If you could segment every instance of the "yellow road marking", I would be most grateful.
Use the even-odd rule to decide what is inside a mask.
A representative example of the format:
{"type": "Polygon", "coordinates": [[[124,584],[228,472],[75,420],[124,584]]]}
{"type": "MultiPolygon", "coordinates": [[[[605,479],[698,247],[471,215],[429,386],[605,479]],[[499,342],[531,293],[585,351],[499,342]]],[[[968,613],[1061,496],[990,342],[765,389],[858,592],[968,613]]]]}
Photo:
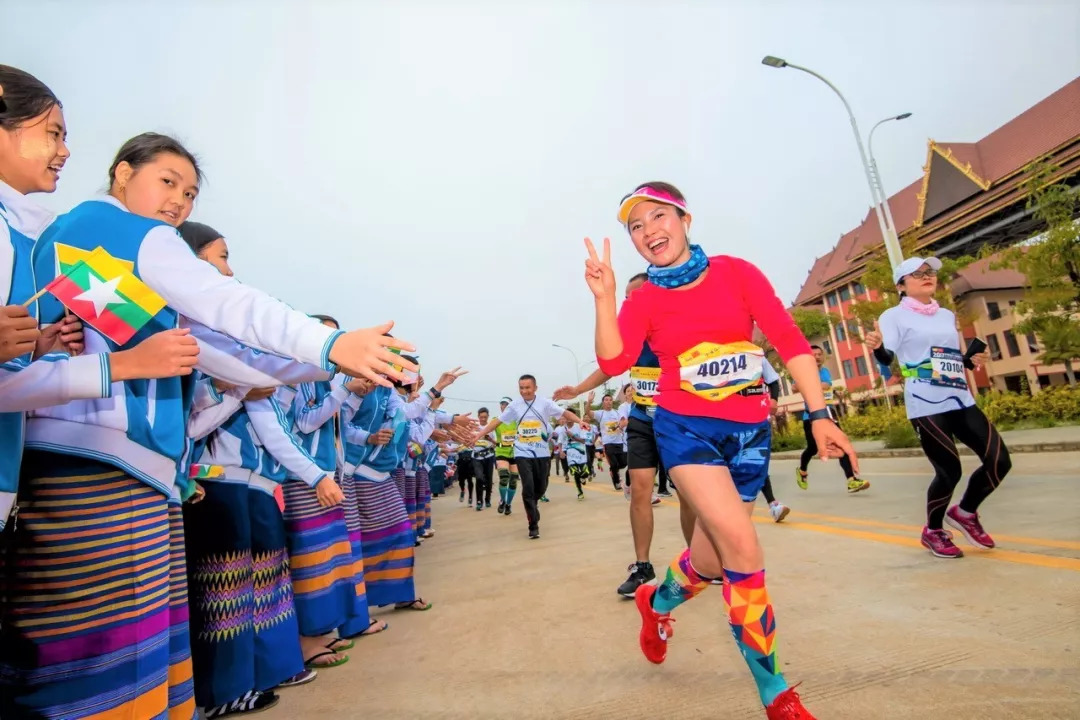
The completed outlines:
{"type": "MultiPolygon", "coordinates": [[[[984,550],[973,548],[964,548],[964,556],[1080,572],[1080,559],[1000,549],[984,550]]],[[[785,520],[784,525],[810,531],[915,548],[924,549],[920,541],[912,537],[843,528],[791,520],[785,520]]],[[[798,516],[832,522],[900,530],[907,532],[921,532],[921,527],[838,516],[823,515],[798,511],[798,516]]],[[[1080,549],[1080,543],[1061,540],[1007,536],[996,536],[1003,541],[1065,549],[1080,549]]],[[[767,511],[756,507],[754,511],[760,515],[752,518],[755,523],[772,524],[771,517],[766,515],[767,511]]],[[[603,487],[593,487],[590,482],[585,489],[621,497],[624,493],[603,487]]],[[[661,504],[678,507],[678,500],[661,498],[661,504]]]]}

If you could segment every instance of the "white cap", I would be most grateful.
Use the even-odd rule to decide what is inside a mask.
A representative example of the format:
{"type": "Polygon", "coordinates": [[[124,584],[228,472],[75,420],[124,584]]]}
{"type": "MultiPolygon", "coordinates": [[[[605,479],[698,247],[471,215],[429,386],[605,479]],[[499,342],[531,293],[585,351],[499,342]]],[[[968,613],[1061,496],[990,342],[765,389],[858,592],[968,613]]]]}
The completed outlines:
{"type": "Polygon", "coordinates": [[[940,270],[942,266],[941,261],[934,257],[928,257],[924,258],[916,257],[909,257],[903,261],[893,269],[893,274],[894,284],[899,284],[904,276],[916,271],[925,264],[936,271],[940,270]]]}

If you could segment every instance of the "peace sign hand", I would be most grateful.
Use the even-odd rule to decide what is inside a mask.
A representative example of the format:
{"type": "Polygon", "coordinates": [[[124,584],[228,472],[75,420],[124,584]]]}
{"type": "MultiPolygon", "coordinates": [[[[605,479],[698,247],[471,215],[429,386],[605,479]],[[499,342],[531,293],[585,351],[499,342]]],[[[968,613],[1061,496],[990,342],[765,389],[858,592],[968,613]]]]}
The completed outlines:
{"type": "Polygon", "coordinates": [[[585,263],[585,281],[597,300],[613,299],[615,295],[615,278],[611,263],[610,238],[604,238],[602,259],[598,257],[595,247],[589,238],[585,238],[585,243],[589,256],[585,263]]]}

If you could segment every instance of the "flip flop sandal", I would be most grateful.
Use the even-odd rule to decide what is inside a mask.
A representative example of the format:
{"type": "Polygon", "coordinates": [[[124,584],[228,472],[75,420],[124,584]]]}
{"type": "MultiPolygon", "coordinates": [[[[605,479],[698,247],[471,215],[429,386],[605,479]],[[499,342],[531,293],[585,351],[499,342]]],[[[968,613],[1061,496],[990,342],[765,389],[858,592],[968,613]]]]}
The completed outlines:
{"type": "Polygon", "coordinates": [[[333,639],[324,646],[332,652],[339,652],[349,650],[353,648],[356,644],[350,639],[339,637],[333,639]]]}
{"type": "Polygon", "coordinates": [[[306,684],[316,679],[318,673],[313,669],[306,669],[297,674],[280,683],[276,688],[285,688],[294,687],[306,684]]]}
{"type": "Polygon", "coordinates": [[[389,628],[389,624],[384,621],[380,623],[379,621],[372,619],[370,622],[368,629],[360,633],[358,637],[362,637],[374,635],[383,632],[389,628]],[[375,630],[376,626],[380,626],[375,630]]]}
{"type": "Polygon", "coordinates": [[[336,661],[324,663],[320,663],[314,662],[320,658],[336,655],[340,654],[329,650],[317,654],[305,660],[305,667],[312,670],[318,669],[333,668],[345,664],[349,660],[348,656],[343,655],[336,661]]]}
{"type": "Polygon", "coordinates": [[[396,604],[394,607],[395,610],[409,610],[422,612],[431,609],[432,605],[433,604],[425,602],[422,598],[418,598],[406,604],[396,604]]]}
{"type": "Polygon", "coordinates": [[[368,628],[361,632],[350,636],[347,638],[351,641],[357,638],[361,638],[377,634],[388,629],[390,625],[386,622],[381,623],[382,627],[374,631],[370,629],[380,624],[378,620],[371,619],[368,628]]]}

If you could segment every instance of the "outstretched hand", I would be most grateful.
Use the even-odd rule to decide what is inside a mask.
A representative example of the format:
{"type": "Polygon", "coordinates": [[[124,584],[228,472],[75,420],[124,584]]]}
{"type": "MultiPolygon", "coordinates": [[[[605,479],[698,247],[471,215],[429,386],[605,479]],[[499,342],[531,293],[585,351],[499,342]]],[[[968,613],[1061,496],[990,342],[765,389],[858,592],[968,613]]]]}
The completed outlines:
{"type": "Polygon", "coordinates": [[[590,238],[584,238],[589,257],[585,260],[585,279],[589,288],[597,299],[610,299],[615,297],[615,278],[611,263],[610,238],[604,238],[603,245],[603,257],[598,257],[596,249],[590,238]]]}
{"type": "Polygon", "coordinates": [[[469,370],[462,370],[460,366],[448,371],[443,372],[433,388],[440,392],[450,385],[463,375],[468,374],[469,370]]]}
{"type": "Polygon", "coordinates": [[[571,400],[578,395],[574,392],[574,387],[568,385],[556,389],[553,394],[553,399],[557,401],[571,400]]]}

